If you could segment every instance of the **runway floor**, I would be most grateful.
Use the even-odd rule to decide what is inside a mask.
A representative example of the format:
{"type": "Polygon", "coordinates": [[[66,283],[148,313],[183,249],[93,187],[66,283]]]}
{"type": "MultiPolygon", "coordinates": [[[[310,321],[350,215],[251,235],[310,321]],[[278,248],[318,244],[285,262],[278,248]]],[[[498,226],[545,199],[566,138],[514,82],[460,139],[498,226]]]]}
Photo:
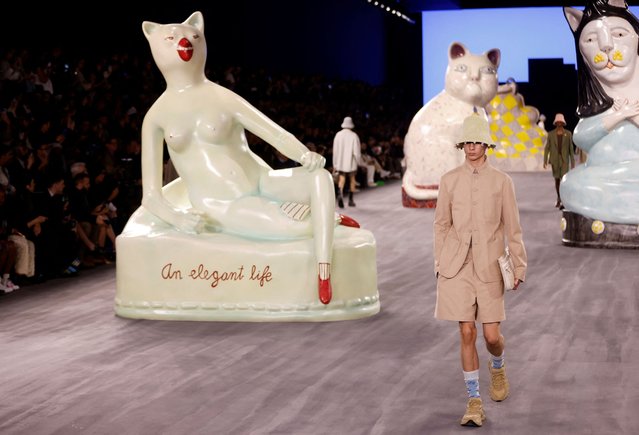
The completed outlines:
{"type": "Polygon", "coordinates": [[[488,398],[487,352],[480,341],[480,388],[488,418],[481,429],[470,429],[457,424],[465,408],[466,394],[460,364],[457,324],[433,319],[435,299],[432,246],[433,210],[403,208],[399,180],[355,194],[356,207],[343,210],[376,235],[381,313],[366,319],[323,323],[240,323],[131,320],[114,316],[115,267],[105,266],[83,272],[80,277],[35,284],[0,298],[0,433],[4,435],[81,434],[153,435],[166,434],[290,434],[294,435],[435,434],[477,433],[490,434],[637,434],[639,393],[639,251],[573,248],[561,245],[560,214],[554,207],[554,184],[549,173],[513,173],[529,260],[527,279],[519,292],[507,294],[507,319],[503,324],[511,397],[498,404],[488,398]]]}

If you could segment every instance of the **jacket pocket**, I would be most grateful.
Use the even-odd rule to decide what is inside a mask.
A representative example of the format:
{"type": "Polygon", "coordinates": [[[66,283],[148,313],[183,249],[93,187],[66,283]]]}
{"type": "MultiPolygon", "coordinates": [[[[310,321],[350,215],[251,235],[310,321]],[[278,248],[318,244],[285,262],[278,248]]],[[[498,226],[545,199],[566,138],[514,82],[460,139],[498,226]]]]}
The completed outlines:
{"type": "Polygon", "coordinates": [[[448,234],[445,240],[440,257],[439,266],[439,271],[441,275],[447,278],[452,278],[458,273],[462,266],[466,257],[469,246],[464,241],[460,240],[454,230],[451,230],[448,234]]]}

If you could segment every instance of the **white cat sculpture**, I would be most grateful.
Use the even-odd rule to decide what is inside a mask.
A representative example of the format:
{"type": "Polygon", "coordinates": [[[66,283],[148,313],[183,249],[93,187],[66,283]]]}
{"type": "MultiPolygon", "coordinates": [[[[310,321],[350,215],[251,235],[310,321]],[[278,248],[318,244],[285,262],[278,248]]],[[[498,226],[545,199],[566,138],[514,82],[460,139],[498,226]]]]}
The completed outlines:
{"type": "Polygon", "coordinates": [[[377,288],[375,240],[371,232],[363,229],[353,220],[335,213],[334,185],[330,173],[324,169],[325,157],[311,151],[293,136],[235,93],[208,80],[205,75],[207,49],[202,14],[196,11],[184,23],[162,24],[145,21],[142,27],[157,65],[166,80],[166,89],[146,113],[142,129],[142,205],[133,215],[116,241],[117,248],[115,312],[122,317],[179,320],[254,321],[315,321],[352,319],[373,315],[380,310],[377,288]],[[250,150],[244,130],[249,130],[300,165],[294,168],[274,170],[250,150]],[[163,142],[166,146],[179,177],[166,186],[162,185],[163,142]]]}
{"type": "Polygon", "coordinates": [[[463,119],[475,111],[487,118],[485,108],[497,92],[498,84],[497,71],[501,57],[500,49],[494,48],[480,55],[472,54],[461,42],[453,42],[448,49],[449,60],[445,80],[445,89],[432,99],[417,112],[410,125],[404,143],[406,170],[402,184],[403,205],[407,207],[430,208],[435,207],[440,177],[446,172],[461,164],[464,156],[454,145],[460,133],[463,119]]]}

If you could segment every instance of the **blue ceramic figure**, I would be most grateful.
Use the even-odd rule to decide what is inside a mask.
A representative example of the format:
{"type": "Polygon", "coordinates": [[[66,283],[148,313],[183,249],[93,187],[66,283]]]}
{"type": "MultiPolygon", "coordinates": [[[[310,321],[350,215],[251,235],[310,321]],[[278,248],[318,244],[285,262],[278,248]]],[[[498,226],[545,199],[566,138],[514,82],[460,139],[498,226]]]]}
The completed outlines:
{"type": "Polygon", "coordinates": [[[639,20],[631,13],[624,0],[590,0],[583,11],[568,7],[564,8],[566,18],[574,34],[576,47],[578,51],[578,104],[577,115],[581,118],[574,131],[574,143],[588,154],[588,161],[566,174],[562,180],[560,190],[565,209],[592,219],[621,224],[639,224],[639,69],[637,63],[639,55],[639,20]]]}

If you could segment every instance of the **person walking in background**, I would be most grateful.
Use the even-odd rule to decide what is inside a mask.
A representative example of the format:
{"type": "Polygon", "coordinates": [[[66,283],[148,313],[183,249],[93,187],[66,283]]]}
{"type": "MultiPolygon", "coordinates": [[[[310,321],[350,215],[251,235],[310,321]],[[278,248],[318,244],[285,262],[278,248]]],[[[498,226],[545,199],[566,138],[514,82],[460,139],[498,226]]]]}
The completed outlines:
{"type": "Polygon", "coordinates": [[[361,163],[361,145],[359,137],[353,130],[354,126],[352,118],[347,116],[341,125],[342,130],[336,133],[333,142],[333,170],[338,173],[338,193],[337,198],[340,209],[344,207],[343,195],[347,176],[349,180],[349,206],[356,206],[353,197],[354,192],[356,188],[356,176],[358,167],[361,163]]]}
{"type": "Polygon", "coordinates": [[[548,135],[544,152],[544,160],[543,169],[547,168],[547,164],[550,163],[552,167],[552,173],[555,180],[555,185],[557,196],[555,206],[563,211],[563,206],[560,195],[560,183],[561,179],[569,170],[574,168],[575,164],[574,147],[571,131],[565,129],[566,123],[563,113],[557,113],[554,120],[555,129],[551,130],[548,135]]]}
{"type": "Polygon", "coordinates": [[[444,174],[441,179],[434,221],[434,268],[437,279],[437,298],[434,318],[458,322],[461,341],[461,362],[468,395],[467,407],[460,423],[467,426],[481,426],[486,417],[479,390],[479,360],[476,344],[477,335],[476,320],[482,323],[484,340],[490,356],[489,367],[490,378],[489,395],[493,401],[503,401],[509,396],[509,383],[506,377],[504,357],[504,338],[500,331],[500,323],[505,320],[504,285],[497,259],[504,253],[505,245],[509,248],[514,266],[516,290],[524,280],[527,267],[527,256],[523,240],[513,182],[509,175],[491,166],[486,157],[486,149],[495,147],[490,135],[488,122],[480,115],[474,114],[464,119],[461,139],[456,148],[464,150],[466,157],[462,165],[444,174]]]}
{"type": "Polygon", "coordinates": [[[544,114],[540,114],[539,118],[537,122],[537,126],[541,129],[545,131],[545,125],[546,117],[544,114]]]}

